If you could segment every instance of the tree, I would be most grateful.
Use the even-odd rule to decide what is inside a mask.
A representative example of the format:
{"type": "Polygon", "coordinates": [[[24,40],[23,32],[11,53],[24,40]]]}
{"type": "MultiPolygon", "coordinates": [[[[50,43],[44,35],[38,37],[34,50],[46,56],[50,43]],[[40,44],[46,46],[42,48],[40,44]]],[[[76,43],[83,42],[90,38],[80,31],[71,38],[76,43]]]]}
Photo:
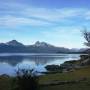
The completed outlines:
{"type": "Polygon", "coordinates": [[[85,29],[83,33],[84,35],[84,37],[86,41],[84,44],[89,47],[90,47],[90,31],[88,31],[85,29]]]}

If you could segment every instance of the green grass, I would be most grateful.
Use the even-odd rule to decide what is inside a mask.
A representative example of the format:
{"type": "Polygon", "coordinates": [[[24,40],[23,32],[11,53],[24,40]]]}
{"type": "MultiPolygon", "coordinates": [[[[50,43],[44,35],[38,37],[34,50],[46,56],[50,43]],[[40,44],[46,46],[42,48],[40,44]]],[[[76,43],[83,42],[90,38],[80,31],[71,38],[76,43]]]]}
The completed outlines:
{"type": "Polygon", "coordinates": [[[88,67],[83,68],[73,71],[74,72],[62,73],[52,74],[40,77],[40,81],[39,82],[40,84],[44,84],[49,82],[60,81],[68,81],[77,80],[84,77],[88,79],[86,81],[82,81],[79,83],[71,84],[57,85],[51,86],[47,86],[41,87],[41,89],[39,90],[90,90],[90,66],[88,67]]]}
{"type": "Polygon", "coordinates": [[[63,85],[59,85],[51,86],[41,87],[40,90],[90,90],[90,80],[86,82],[83,82],[75,84],[70,84],[68,85],[69,84],[63,85]]]}
{"type": "Polygon", "coordinates": [[[12,79],[8,77],[0,76],[0,90],[11,90],[12,84],[12,79]]]}
{"type": "MultiPolygon", "coordinates": [[[[84,77],[88,79],[85,81],[81,81],[80,83],[70,84],[59,85],[49,86],[41,86],[40,89],[41,90],[90,90],[90,66],[87,66],[89,67],[85,67],[74,71],[73,72],[63,73],[50,74],[42,76],[39,77],[39,83],[40,85],[50,82],[61,81],[68,81],[77,80],[84,77]]],[[[13,78],[9,77],[6,77],[0,76],[0,90],[12,90],[12,84],[13,78]]]]}
{"type": "Polygon", "coordinates": [[[49,74],[50,75],[41,76],[40,79],[39,83],[42,84],[47,82],[51,82],[57,80],[61,81],[68,80],[74,80],[79,79],[85,77],[86,78],[90,78],[90,66],[88,67],[83,68],[73,71],[74,72],[63,73],[49,74]]]}

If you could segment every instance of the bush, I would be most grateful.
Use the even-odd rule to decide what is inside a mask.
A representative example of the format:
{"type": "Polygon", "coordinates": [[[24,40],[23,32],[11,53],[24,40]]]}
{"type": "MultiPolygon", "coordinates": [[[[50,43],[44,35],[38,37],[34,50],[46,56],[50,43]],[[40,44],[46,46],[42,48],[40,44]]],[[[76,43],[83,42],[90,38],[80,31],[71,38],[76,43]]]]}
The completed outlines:
{"type": "Polygon", "coordinates": [[[38,77],[33,74],[32,71],[34,70],[30,70],[23,69],[19,70],[16,72],[16,82],[15,80],[16,84],[16,88],[13,90],[38,90],[38,77]]]}

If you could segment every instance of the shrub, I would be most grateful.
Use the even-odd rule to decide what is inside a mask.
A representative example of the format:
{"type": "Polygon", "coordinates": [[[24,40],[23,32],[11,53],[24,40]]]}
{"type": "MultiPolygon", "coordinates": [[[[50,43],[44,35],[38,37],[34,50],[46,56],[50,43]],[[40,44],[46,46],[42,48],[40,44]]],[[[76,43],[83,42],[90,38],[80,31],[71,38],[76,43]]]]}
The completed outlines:
{"type": "Polygon", "coordinates": [[[36,76],[32,73],[33,71],[33,70],[19,69],[16,73],[16,89],[14,90],[37,90],[38,88],[38,77],[36,76]]]}

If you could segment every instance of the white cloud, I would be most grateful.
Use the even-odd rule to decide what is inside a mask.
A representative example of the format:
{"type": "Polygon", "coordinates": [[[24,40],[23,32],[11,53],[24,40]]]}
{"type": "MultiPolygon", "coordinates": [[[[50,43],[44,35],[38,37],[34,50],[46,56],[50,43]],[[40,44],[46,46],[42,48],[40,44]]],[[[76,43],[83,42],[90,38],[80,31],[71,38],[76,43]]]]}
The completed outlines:
{"type": "MultiPolygon", "coordinates": [[[[57,8],[59,9],[55,8],[51,8],[53,9],[47,8],[41,8],[33,7],[23,4],[25,3],[21,4],[16,2],[2,2],[0,8],[0,25],[5,26],[11,26],[28,25],[39,26],[54,25],[58,24],[59,26],[59,23],[67,23],[71,22],[69,23],[76,22],[77,24],[77,20],[80,19],[85,20],[89,20],[90,18],[90,13],[89,9],[83,8],[57,8]],[[74,19],[76,20],[73,20],[74,19]]],[[[85,21],[84,23],[86,23],[85,21]]]]}
{"type": "Polygon", "coordinates": [[[50,23],[39,20],[37,20],[29,18],[25,18],[12,16],[3,16],[1,17],[0,18],[0,26],[7,26],[12,27],[25,25],[36,26],[45,26],[50,24],[50,23]]]}
{"type": "Polygon", "coordinates": [[[23,12],[24,15],[31,17],[33,17],[45,20],[50,21],[58,21],[69,18],[81,16],[82,14],[83,12],[84,14],[85,10],[80,8],[81,9],[76,8],[70,9],[72,8],[66,8],[58,9],[54,9],[40,8],[27,8],[29,9],[25,9],[23,12]]]}

